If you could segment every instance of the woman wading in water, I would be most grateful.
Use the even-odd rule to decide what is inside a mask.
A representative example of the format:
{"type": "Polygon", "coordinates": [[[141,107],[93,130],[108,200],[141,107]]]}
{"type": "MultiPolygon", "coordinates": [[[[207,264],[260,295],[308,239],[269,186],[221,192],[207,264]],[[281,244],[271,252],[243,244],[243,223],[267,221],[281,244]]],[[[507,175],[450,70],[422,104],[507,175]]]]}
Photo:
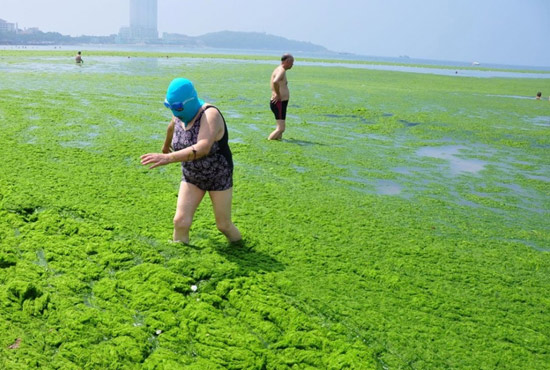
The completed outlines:
{"type": "Polygon", "coordinates": [[[168,127],[165,142],[161,153],[149,153],[141,156],[141,164],[150,165],[150,169],[171,163],[181,162],[182,174],[174,220],[173,240],[177,242],[189,243],[189,232],[195,212],[207,191],[212,202],[217,228],[233,243],[241,241],[241,234],[231,220],[231,212],[233,177],[233,165],[232,156],[228,143],[227,123],[218,108],[199,99],[192,82],[184,78],[176,78],[169,84],[164,105],[173,112],[173,117],[168,127]]]}

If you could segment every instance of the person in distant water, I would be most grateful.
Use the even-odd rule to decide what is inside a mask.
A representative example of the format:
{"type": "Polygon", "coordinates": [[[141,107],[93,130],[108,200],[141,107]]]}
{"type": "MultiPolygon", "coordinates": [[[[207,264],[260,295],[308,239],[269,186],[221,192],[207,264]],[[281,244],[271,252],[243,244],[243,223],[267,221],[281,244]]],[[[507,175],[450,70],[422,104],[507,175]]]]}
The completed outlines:
{"type": "Polygon", "coordinates": [[[240,232],[231,220],[231,212],[233,177],[233,166],[232,155],[228,143],[228,134],[226,122],[218,108],[199,99],[192,82],[184,78],[176,78],[169,84],[164,105],[172,111],[173,117],[168,126],[166,138],[161,153],[149,153],[141,156],[141,165],[150,165],[150,169],[171,163],[181,163],[182,175],[174,220],[173,241],[178,242],[189,243],[189,233],[194,214],[207,191],[212,202],[217,227],[231,243],[240,242],[242,238],[240,232]]]}
{"type": "Polygon", "coordinates": [[[537,92],[536,96],[536,100],[540,100],[542,95],[543,94],[539,91],[540,92],[537,92]]]}
{"type": "Polygon", "coordinates": [[[276,129],[269,135],[268,140],[281,140],[286,127],[285,124],[287,107],[289,100],[289,93],[288,84],[286,76],[286,71],[292,68],[294,61],[294,57],[290,54],[284,54],[281,58],[281,64],[277,67],[276,67],[271,76],[270,86],[272,94],[271,93],[270,107],[275,116],[276,124],[276,129]]]}
{"type": "Polygon", "coordinates": [[[78,64],[82,64],[83,62],[82,56],[81,55],[81,51],[78,51],[76,56],[75,57],[75,62],[78,64]]]}

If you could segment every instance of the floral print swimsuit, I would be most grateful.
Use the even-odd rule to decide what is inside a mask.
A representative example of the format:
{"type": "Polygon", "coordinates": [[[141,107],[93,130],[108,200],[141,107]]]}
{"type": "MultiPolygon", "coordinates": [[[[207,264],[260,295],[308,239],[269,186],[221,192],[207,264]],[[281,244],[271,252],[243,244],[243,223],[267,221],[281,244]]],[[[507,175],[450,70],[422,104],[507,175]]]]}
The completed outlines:
{"type": "MultiPolygon", "coordinates": [[[[181,163],[182,169],[182,181],[190,183],[206,191],[219,191],[226,190],[232,187],[233,164],[231,152],[228,143],[228,135],[226,123],[223,115],[220,114],[224,122],[224,136],[218,141],[214,142],[208,155],[195,160],[181,163]]],[[[213,106],[207,106],[199,115],[194,122],[193,126],[189,130],[185,130],[181,121],[176,118],[172,145],[175,152],[197,143],[201,119],[205,111],[210,108],[219,109],[213,106]]]]}

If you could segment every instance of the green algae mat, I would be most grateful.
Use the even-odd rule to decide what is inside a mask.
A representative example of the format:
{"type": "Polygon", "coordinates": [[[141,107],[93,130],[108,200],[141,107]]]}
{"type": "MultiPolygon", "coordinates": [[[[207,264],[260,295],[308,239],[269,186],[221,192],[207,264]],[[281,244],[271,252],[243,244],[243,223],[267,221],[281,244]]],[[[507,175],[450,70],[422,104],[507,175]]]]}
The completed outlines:
{"type": "Polygon", "coordinates": [[[269,108],[269,75],[279,61],[204,56],[87,54],[83,66],[72,64],[72,53],[0,52],[0,369],[545,369],[550,363],[550,102],[533,100],[535,92],[550,90],[548,79],[476,78],[355,69],[332,66],[300,65],[299,58],[288,75],[291,97],[283,142],[266,141],[275,124],[269,108]],[[138,163],[140,154],[161,149],[170,112],[162,104],[168,82],[181,75],[194,81],[201,98],[220,107],[227,121],[235,165],[233,217],[246,241],[244,246],[230,247],[216,228],[208,197],[199,207],[191,232],[191,245],[170,243],[180,172],[177,164],[149,171],[138,163]]]}

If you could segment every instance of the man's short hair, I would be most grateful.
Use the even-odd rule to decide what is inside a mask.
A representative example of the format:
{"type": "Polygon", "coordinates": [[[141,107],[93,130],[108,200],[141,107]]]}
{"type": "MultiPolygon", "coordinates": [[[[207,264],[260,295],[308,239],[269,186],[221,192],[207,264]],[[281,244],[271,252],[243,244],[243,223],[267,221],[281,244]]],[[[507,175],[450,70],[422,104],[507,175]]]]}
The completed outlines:
{"type": "Polygon", "coordinates": [[[288,59],[293,59],[293,56],[291,54],[287,53],[286,53],[282,55],[281,60],[283,62],[287,60],[288,59]]]}

